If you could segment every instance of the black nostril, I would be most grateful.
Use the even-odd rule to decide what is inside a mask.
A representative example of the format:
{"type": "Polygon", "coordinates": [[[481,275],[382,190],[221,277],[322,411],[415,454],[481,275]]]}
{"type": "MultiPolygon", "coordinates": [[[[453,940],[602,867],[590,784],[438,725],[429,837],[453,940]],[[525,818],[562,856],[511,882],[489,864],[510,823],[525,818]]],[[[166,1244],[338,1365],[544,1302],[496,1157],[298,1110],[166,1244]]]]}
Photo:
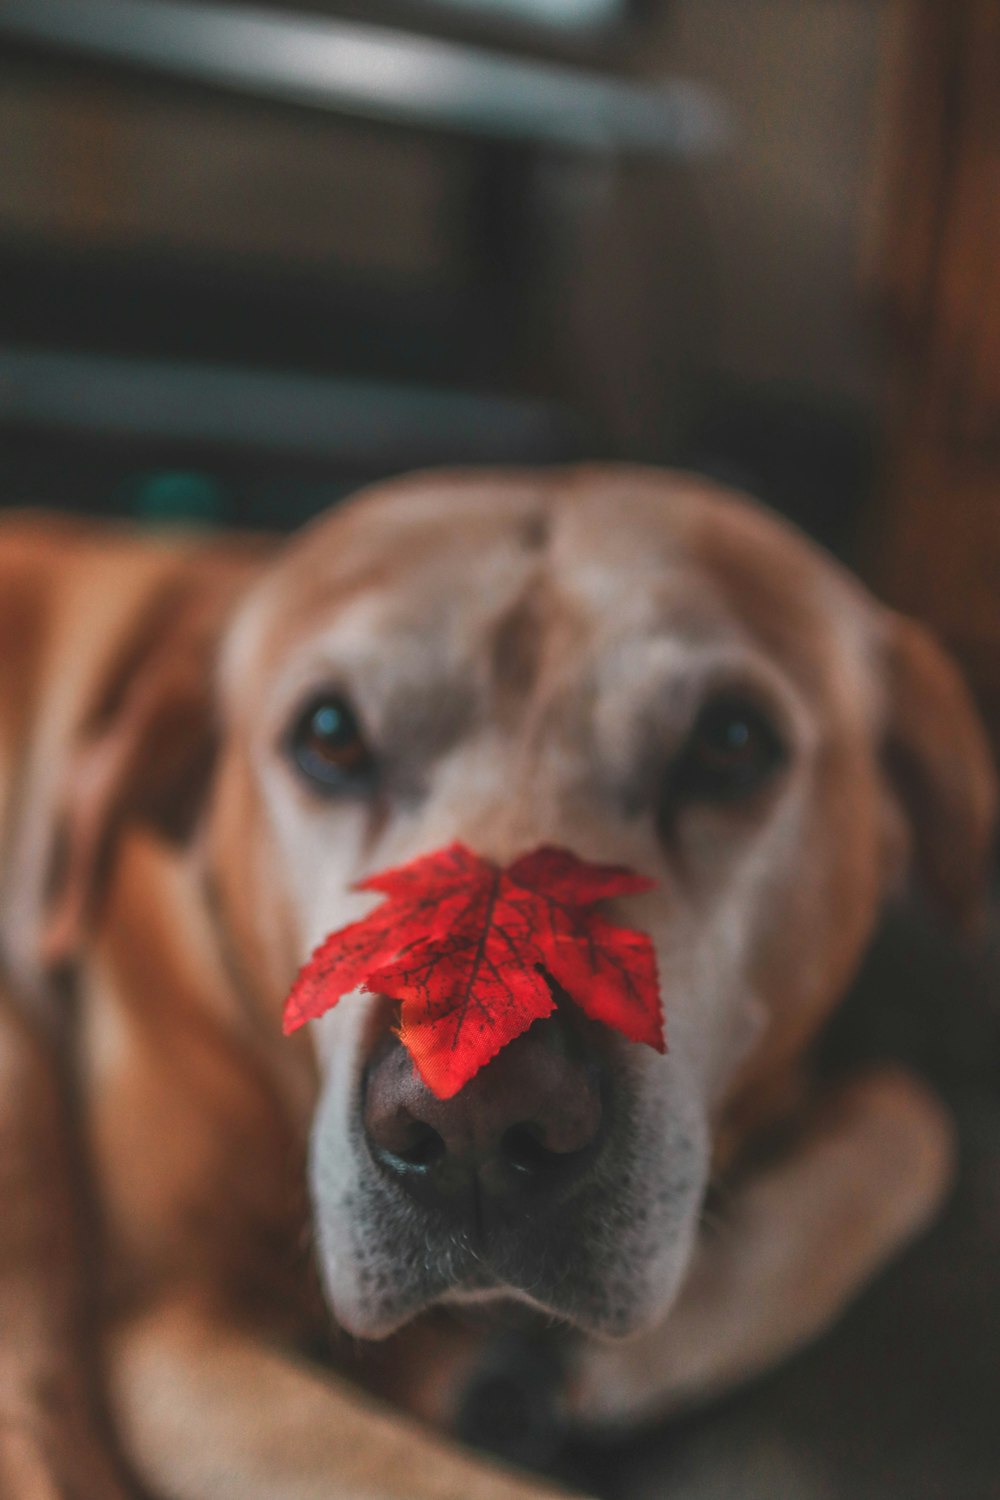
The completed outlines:
{"type": "Polygon", "coordinates": [[[511,1127],[503,1134],[500,1144],[500,1154],[503,1161],[515,1171],[529,1175],[538,1175],[558,1164],[559,1155],[546,1147],[541,1140],[538,1128],[524,1123],[511,1127]]]}
{"type": "Polygon", "coordinates": [[[415,1121],[413,1127],[413,1137],[411,1142],[394,1153],[402,1162],[411,1167],[422,1168],[430,1167],[443,1158],[446,1153],[446,1145],[440,1134],[430,1126],[415,1121]]]}
{"type": "Polygon", "coordinates": [[[448,1152],[442,1136],[432,1127],[424,1122],[410,1119],[396,1124],[395,1139],[372,1144],[374,1153],[381,1163],[396,1172],[421,1171],[429,1169],[442,1160],[448,1152]]]}

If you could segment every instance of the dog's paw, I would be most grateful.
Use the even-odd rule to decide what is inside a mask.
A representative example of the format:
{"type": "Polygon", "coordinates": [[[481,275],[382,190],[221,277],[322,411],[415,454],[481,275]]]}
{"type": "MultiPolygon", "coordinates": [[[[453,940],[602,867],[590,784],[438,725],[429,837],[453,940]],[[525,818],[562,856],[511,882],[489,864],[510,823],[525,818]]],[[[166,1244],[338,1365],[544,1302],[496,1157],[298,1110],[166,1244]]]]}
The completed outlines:
{"type": "Polygon", "coordinates": [[[900,1247],[923,1232],[937,1215],[955,1178],[957,1160],[957,1136],[953,1118],[942,1100],[922,1080],[899,1065],[864,1073],[846,1082],[830,1101],[827,1128],[857,1149],[864,1166],[858,1186],[863,1184],[872,1207],[872,1218],[888,1247],[900,1247]]]}
{"type": "Polygon", "coordinates": [[[0,1414],[0,1495],[5,1500],[129,1500],[129,1496],[99,1445],[88,1436],[48,1435],[42,1425],[24,1417],[5,1417],[0,1414]]]}
{"type": "Polygon", "coordinates": [[[763,1370],[818,1335],[831,1324],[855,1294],[934,1219],[955,1176],[955,1127],[943,1103],[918,1079],[901,1069],[886,1068],[849,1079],[825,1096],[787,1155],[747,1178],[734,1192],[723,1222],[702,1236],[679,1299],[662,1327],[624,1346],[584,1344],[570,1382],[572,1416],[588,1426],[612,1427],[648,1419],[711,1396],[763,1370]]]}

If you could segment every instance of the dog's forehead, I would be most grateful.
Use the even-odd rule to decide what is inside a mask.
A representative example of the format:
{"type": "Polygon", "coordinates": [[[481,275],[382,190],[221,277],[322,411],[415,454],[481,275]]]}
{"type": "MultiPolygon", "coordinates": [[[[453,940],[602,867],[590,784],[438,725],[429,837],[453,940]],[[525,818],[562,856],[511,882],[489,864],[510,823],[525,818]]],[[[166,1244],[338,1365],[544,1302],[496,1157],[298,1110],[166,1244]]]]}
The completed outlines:
{"type": "Polygon", "coordinates": [[[272,665],[303,638],[349,622],[352,631],[401,640],[449,637],[471,655],[499,639],[515,654],[527,638],[548,633],[592,646],[663,633],[700,638],[741,632],[779,661],[810,693],[845,665],[852,672],[872,653],[874,610],[865,592],[817,548],[759,507],[704,480],[623,467],[420,476],[380,486],[317,522],[293,543],[244,613],[235,649],[272,665]]]}

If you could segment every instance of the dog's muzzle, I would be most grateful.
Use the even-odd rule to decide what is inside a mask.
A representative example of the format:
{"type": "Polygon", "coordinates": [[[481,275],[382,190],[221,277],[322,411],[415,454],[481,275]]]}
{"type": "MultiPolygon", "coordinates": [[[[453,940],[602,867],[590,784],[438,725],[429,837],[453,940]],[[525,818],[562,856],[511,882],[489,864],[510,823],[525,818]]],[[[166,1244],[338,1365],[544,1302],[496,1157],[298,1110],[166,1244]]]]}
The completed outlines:
{"type": "Polygon", "coordinates": [[[392,1029],[396,1008],[385,1000],[370,1013],[356,1092],[346,1099],[340,1074],[331,1073],[313,1124],[310,1177],[322,1273],[332,1312],[348,1331],[361,1338],[382,1338],[434,1305],[462,1308],[507,1325],[516,1304],[583,1332],[621,1338],[647,1326],[673,1295],[687,1260],[706,1168],[707,1149],[699,1118],[686,1109],[682,1074],[670,1090],[671,1109],[646,1084],[651,1069],[669,1067],[672,1060],[626,1042],[601,1025],[562,1007],[507,1046],[450,1099],[440,1100],[426,1088],[392,1029]]]}

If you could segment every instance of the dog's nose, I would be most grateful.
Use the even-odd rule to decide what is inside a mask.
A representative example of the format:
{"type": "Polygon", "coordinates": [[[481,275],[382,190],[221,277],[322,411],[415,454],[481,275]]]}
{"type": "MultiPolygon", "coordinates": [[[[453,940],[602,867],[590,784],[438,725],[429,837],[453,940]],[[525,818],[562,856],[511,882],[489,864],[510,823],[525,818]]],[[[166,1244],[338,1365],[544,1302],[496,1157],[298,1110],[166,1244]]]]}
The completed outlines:
{"type": "Polygon", "coordinates": [[[592,1167],[605,1133],[608,1089],[606,1069],[598,1054],[558,1017],[533,1024],[529,1031],[506,1047],[455,1096],[444,1101],[433,1095],[419,1077],[408,1054],[394,1037],[386,1038],[367,1071],[363,1103],[363,1126],[373,1160],[413,1198],[426,1206],[462,1215],[475,1214],[478,1193],[510,1210],[527,1205],[538,1193],[558,1193],[592,1167]]]}

